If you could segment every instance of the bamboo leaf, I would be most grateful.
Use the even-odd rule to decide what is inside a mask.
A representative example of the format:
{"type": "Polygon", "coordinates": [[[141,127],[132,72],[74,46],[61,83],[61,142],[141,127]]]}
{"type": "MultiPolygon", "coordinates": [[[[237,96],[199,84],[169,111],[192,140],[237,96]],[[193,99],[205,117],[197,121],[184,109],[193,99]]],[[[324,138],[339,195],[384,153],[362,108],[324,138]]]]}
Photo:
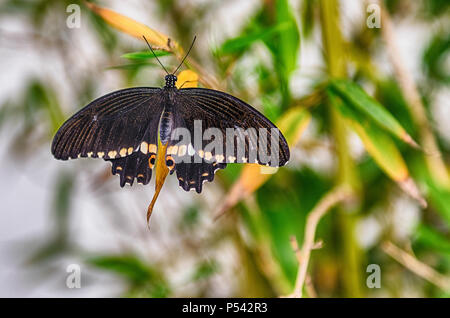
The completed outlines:
{"type": "Polygon", "coordinates": [[[289,27],[289,23],[282,23],[277,25],[267,28],[260,30],[255,31],[251,33],[247,33],[241,36],[228,40],[223,44],[219,50],[220,54],[230,54],[240,52],[247,48],[255,42],[259,40],[263,40],[271,37],[275,34],[279,33],[285,30],[289,27]]]}
{"type": "Polygon", "coordinates": [[[145,66],[158,66],[158,67],[160,66],[153,63],[139,62],[137,63],[132,63],[119,65],[111,66],[107,68],[108,70],[121,69],[126,69],[133,70],[138,69],[145,66]]]}
{"type": "Polygon", "coordinates": [[[286,29],[278,33],[272,38],[265,38],[264,43],[271,52],[273,56],[274,68],[278,78],[279,84],[279,88],[281,92],[283,100],[281,105],[282,109],[288,107],[291,94],[289,82],[292,72],[296,69],[297,65],[298,50],[300,46],[300,36],[295,17],[292,13],[293,9],[289,6],[289,1],[285,0],[278,0],[271,2],[266,2],[262,13],[257,17],[257,21],[264,27],[273,23],[280,25],[288,24],[286,29]]]}
{"type": "Polygon", "coordinates": [[[170,55],[172,53],[167,51],[159,50],[154,50],[154,54],[150,51],[142,51],[138,52],[126,53],[120,57],[125,58],[131,60],[142,60],[151,59],[155,58],[155,55],[158,57],[170,55]]]}
{"type": "Polygon", "coordinates": [[[144,283],[153,278],[156,274],[151,269],[140,260],[134,256],[130,255],[131,256],[99,256],[91,258],[87,260],[88,263],[97,267],[111,271],[122,276],[128,280],[135,284],[139,284],[144,283]]]}
{"type": "Polygon", "coordinates": [[[442,186],[431,177],[430,173],[425,180],[425,184],[427,196],[432,205],[440,214],[447,223],[448,226],[450,226],[450,190],[442,186]]]}
{"type": "Polygon", "coordinates": [[[446,225],[450,228],[450,190],[435,179],[426,162],[423,158],[417,156],[412,158],[411,163],[411,169],[415,178],[420,181],[423,186],[424,192],[429,202],[431,207],[438,213],[439,213],[443,220],[446,221],[446,225]]]}
{"type": "Polygon", "coordinates": [[[416,241],[422,244],[432,248],[446,255],[450,256],[450,240],[443,235],[428,226],[421,224],[418,228],[416,234],[416,241]]]}
{"type": "Polygon", "coordinates": [[[329,92],[329,97],[332,104],[346,120],[347,124],[358,134],[362,141],[366,150],[375,161],[378,166],[408,194],[420,203],[422,207],[426,207],[427,203],[420,193],[413,179],[410,177],[408,169],[402,155],[393,141],[383,130],[354,109],[350,107],[337,96],[333,95],[335,92],[329,92]]]}
{"type": "Polygon", "coordinates": [[[400,124],[386,109],[373,98],[366,93],[361,87],[351,81],[340,79],[335,79],[330,82],[330,89],[346,103],[347,105],[352,107],[365,114],[383,128],[398,138],[418,149],[418,145],[400,124]]]}
{"type": "Polygon", "coordinates": [[[126,33],[143,41],[143,36],[145,36],[148,42],[156,47],[157,49],[172,52],[178,55],[182,55],[184,50],[172,39],[168,36],[128,17],[120,14],[112,10],[101,7],[89,2],[86,2],[87,7],[98,15],[110,25],[120,31],[126,33]]]}
{"type": "Polygon", "coordinates": [[[296,69],[297,54],[300,43],[300,37],[299,32],[294,15],[292,13],[292,9],[289,4],[288,0],[277,0],[276,3],[276,10],[277,20],[279,24],[283,24],[287,23],[288,27],[286,31],[280,32],[279,36],[278,51],[280,55],[282,64],[285,69],[287,79],[292,72],[292,71],[296,69]]]}
{"type": "Polygon", "coordinates": [[[128,296],[133,297],[166,297],[169,295],[170,291],[169,285],[162,273],[146,264],[137,257],[133,255],[104,255],[93,257],[87,260],[88,263],[99,268],[112,272],[127,280],[130,284],[131,289],[128,293],[128,296]]]}

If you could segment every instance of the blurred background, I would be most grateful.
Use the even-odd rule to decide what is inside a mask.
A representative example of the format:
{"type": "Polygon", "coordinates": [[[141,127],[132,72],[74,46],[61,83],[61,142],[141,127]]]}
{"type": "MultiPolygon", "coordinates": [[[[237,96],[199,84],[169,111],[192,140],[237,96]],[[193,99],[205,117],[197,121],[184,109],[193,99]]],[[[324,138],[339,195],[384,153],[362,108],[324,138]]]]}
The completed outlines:
{"type": "MultiPolygon", "coordinates": [[[[42,0],[1,0],[0,5],[0,157],[0,196],[0,297],[276,297],[290,295],[295,290],[308,216],[322,201],[327,211],[318,224],[314,242],[319,242],[311,252],[303,289],[303,297],[448,297],[450,293],[450,124],[450,57],[450,2],[443,0],[396,0],[379,2],[354,0],[142,1],[99,1],[95,2],[169,36],[187,50],[195,34],[198,38],[190,57],[202,85],[224,90],[252,104],[280,127],[291,145],[290,163],[263,180],[251,173],[243,174],[243,165],[228,165],[227,170],[219,171],[214,182],[205,184],[201,195],[181,190],[175,177],[169,175],[153,212],[150,231],[145,222],[146,208],[154,193],[154,183],[120,188],[118,177],[110,175],[110,164],[100,160],[82,159],[63,162],[54,159],[49,150],[54,133],[69,116],[95,98],[121,88],[135,86],[163,86],[164,72],[148,54],[124,54],[146,51],[145,43],[113,28],[82,1],[42,0]],[[69,265],[76,264],[81,270],[81,288],[66,287],[69,265]],[[72,4],[80,5],[80,27],[69,27],[68,18],[74,11],[66,9],[72,4]],[[380,284],[373,287],[371,275],[370,264],[379,265],[380,284]],[[244,183],[245,194],[238,198],[233,190],[244,183]],[[335,198],[342,184],[352,190],[335,198]],[[415,140],[421,148],[410,146],[415,140]],[[216,220],[218,211],[226,212],[216,220]]],[[[160,58],[170,71],[179,63],[177,56],[170,54],[160,58]]]]}

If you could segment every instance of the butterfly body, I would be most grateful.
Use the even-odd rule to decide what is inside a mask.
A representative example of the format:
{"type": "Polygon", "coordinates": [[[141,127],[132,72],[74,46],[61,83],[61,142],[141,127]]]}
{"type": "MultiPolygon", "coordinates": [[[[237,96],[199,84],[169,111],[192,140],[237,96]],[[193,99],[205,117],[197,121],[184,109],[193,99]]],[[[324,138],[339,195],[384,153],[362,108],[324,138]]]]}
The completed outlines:
{"type": "Polygon", "coordinates": [[[165,84],[164,88],[142,87],[128,88],[108,94],[93,101],[66,121],[57,132],[52,143],[52,152],[55,158],[63,160],[85,157],[101,158],[112,163],[112,174],[120,174],[120,185],[133,184],[135,178],[138,183],[146,184],[150,181],[157,156],[165,156],[165,162],[171,173],[176,171],[180,186],[185,190],[195,190],[200,194],[204,181],[213,181],[215,172],[226,167],[227,163],[256,163],[273,166],[282,166],[289,160],[289,149],[285,139],[273,123],[252,107],[241,100],[223,92],[202,88],[183,88],[179,89],[175,86],[177,79],[175,75],[170,74],[165,77],[165,84]],[[174,134],[180,130],[189,134],[188,138],[179,139],[174,134]],[[270,138],[261,143],[255,140],[264,134],[264,129],[270,138]],[[272,147],[270,159],[262,153],[261,149],[272,147]],[[204,137],[211,131],[215,131],[215,136],[204,137]],[[235,133],[231,138],[225,138],[230,131],[235,133]],[[245,132],[234,132],[238,128],[245,132]],[[158,147],[158,141],[165,147],[158,147]],[[214,141],[216,147],[210,147],[214,141]]]}
{"type": "Polygon", "coordinates": [[[173,95],[173,92],[167,92],[168,96],[167,97],[167,102],[165,103],[165,107],[161,117],[160,126],[160,138],[162,145],[167,144],[168,140],[169,141],[173,126],[174,122],[173,113],[173,103],[171,100],[170,95],[173,95]]]}

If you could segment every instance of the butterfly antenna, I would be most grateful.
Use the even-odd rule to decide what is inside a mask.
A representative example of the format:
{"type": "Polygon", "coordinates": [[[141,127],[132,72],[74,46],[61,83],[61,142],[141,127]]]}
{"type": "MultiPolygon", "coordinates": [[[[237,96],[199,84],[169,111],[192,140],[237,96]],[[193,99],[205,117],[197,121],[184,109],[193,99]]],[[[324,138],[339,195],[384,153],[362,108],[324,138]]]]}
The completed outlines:
{"type": "Polygon", "coordinates": [[[196,39],[196,36],[194,36],[194,38],[189,49],[187,53],[184,57],[182,61],[176,69],[172,74],[175,74],[183,63],[184,63],[185,60],[189,54],[193,46],[196,39]]]}
{"type": "Polygon", "coordinates": [[[151,46],[143,34],[143,37],[148,46],[155,57],[159,63],[165,71],[167,74],[168,76],[169,74],[169,73],[164,66],[160,61],[157,56],[153,50],[151,46]]]}

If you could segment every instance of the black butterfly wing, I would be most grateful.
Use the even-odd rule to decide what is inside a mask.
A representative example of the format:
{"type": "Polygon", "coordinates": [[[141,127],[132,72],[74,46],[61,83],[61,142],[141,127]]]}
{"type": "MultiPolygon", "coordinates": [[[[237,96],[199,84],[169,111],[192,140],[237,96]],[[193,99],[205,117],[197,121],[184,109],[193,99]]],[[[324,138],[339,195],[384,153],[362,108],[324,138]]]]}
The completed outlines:
{"type": "Polygon", "coordinates": [[[176,170],[180,185],[186,191],[193,189],[200,193],[202,189],[202,184],[206,181],[213,181],[215,170],[225,168],[227,163],[257,163],[276,167],[285,165],[289,159],[289,148],[285,139],[277,127],[258,111],[238,98],[222,92],[203,88],[186,88],[178,91],[175,100],[175,127],[186,128],[194,138],[198,138],[198,131],[201,130],[201,135],[208,132],[210,128],[214,129],[222,135],[222,140],[211,134],[210,139],[192,140],[171,139],[166,156],[173,157],[175,164],[172,168],[176,170]],[[211,142],[217,140],[219,143],[225,143],[228,128],[236,134],[231,136],[234,141],[232,147],[228,147],[224,144],[222,150],[218,152],[216,148],[210,148],[211,142]],[[271,156],[272,143],[276,152],[275,156],[271,156]],[[201,127],[196,126],[195,122],[201,119],[201,127]],[[266,134],[265,138],[259,138],[262,131],[266,134]],[[263,155],[264,151],[259,151],[263,147],[267,155],[263,155]]]}
{"type": "Polygon", "coordinates": [[[182,162],[176,164],[176,172],[180,187],[182,187],[185,191],[189,191],[193,188],[197,193],[201,193],[203,185],[203,183],[207,181],[212,182],[214,179],[215,172],[219,169],[224,169],[227,164],[225,163],[216,163],[218,162],[210,163],[203,160],[199,163],[186,163],[182,162]]]}
{"type": "Polygon", "coordinates": [[[201,120],[202,132],[206,133],[210,128],[219,130],[222,136],[222,142],[226,142],[228,137],[233,140],[231,150],[227,145],[223,144],[223,153],[215,153],[215,149],[208,148],[215,136],[211,139],[205,134],[200,147],[194,141],[193,145],[197,154],[201,157],[211,161],[227,163],[255,163],[277,167],[285,165],[289,161],[290,154],[288,145],[284,137],[277,127],[261,113],[243,101],[231,95],[215,90],[200,88],[188,88],[179,90],[176,100],[178,104],[176,108],[182,118],[185,126],[190,132],[194,133],[194,120],[201,120]],[[232,131],[234,135],[227,136],[228,130],[232,131]],[[211,149],[211,154],[207,152],[211,149]]]}
{"type": "Polygon", "coordinates": [[[151,171],[148,164],[149,157],[156,154],[157,149],[158,127],[165,100],[161,88],[140,87],[120,90],[108,94],[93,101],[70,118],[63,124],[54,137],[51,150],[56,159],[66,160],[70,158],[88,157],[101,158],[112,162],[112,170],[113,174],[119,173],[121,178],[121,187],[126,183],[132,184],[135,176],[142,183],[147,184],[151,177],[151,171]]]}
{"type": "Polygon", "coordinates": [[[119,174],[120,178],[120,186],[124,187],[126,183],[133,185],[134,180],[136,177],[137,182],[145,185],[149,183],[151,179],[152,173],[149,164],[149,158],[152,154],[145,154],[140,151],[136,151],[126,157],[114,159],[105,159],[106,161],[110,161],[112,164],[112,175],[119,174]]]}

